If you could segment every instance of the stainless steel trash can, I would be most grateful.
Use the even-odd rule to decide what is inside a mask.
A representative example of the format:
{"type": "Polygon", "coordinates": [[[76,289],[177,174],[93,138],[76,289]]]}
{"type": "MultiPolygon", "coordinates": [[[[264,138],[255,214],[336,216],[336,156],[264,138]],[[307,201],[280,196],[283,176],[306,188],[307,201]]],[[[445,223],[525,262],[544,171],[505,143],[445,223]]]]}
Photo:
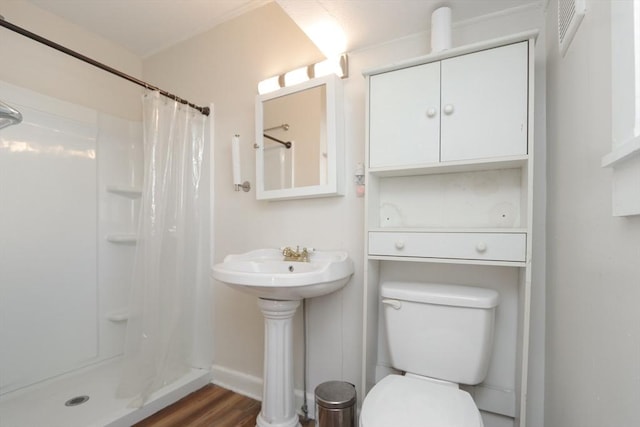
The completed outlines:
{"type": "Polygon", "coordinates": [[[316,386],[315,393],[316,413],[317,427],[356,427],[356,390],[354,385],[343,381],[328,381],[316,386]]]}

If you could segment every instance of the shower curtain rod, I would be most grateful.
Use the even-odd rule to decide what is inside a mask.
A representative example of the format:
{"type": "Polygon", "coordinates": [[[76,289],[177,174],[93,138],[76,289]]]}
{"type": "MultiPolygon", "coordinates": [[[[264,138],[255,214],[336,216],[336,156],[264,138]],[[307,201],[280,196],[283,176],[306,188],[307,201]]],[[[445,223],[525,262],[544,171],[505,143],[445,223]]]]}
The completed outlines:
{"type": "Polygon", "coordinates": [[[199,111],[207,117],[210,113],[210,107],[200,107],[146,82],[138,79],[88,57],[20,27],[9,22],[0,15],[0,26],[4,27],[8,29],[52,48],[85,62],[110,73],[136,84],[151,90],[157,91],[162,95],[176,101],[189,106],[199,111]]]}

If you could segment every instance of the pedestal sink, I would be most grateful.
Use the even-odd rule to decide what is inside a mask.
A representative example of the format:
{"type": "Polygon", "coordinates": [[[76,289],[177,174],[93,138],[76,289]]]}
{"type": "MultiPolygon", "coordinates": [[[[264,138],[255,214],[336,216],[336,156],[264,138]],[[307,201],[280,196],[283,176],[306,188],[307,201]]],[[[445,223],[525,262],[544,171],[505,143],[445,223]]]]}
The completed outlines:
{"type": "Polygon", "coordinates": [[[316,251],[311,253],[310,262],[284,261],[279,249],[259,249],[242,254],[226,256],[223,263],[214,265],[212,269],[212,277],[239,290],[259,297],[258,304],[265,318],[265,340],[263,397],[261,411],[257,419],[257,427],[300,427],[294,401],[292,319],[302,299],[325,295],[340,289],[347,283],[354,271],[353,264],[346,252],[336,251],[316,251]]]}

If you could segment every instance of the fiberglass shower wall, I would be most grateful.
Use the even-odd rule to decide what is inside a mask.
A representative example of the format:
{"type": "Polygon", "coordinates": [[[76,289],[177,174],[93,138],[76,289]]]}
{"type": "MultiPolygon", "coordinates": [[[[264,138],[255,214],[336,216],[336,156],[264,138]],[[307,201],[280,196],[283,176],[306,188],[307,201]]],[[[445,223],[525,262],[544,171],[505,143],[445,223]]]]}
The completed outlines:
{"type": "Polygon", "coordinates": [[[90,109],[55,99],[0,81],[1,98],[22,112],[24,123],[0,130],[0,278],[0,393],[6,393],[121,354],[126,326],[127,303],[135,246],[135,233],[142,175],[141,124],[101,114],[90,109]]]}

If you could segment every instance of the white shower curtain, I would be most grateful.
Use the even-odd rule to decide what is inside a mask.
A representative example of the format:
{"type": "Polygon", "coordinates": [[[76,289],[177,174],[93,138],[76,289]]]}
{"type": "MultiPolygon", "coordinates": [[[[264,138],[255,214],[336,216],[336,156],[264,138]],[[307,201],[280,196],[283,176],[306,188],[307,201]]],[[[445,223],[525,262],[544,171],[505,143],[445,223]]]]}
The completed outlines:
{"type": "Polygon", "coordinates": [[[148,91],[143,97],[144,178],[139,220],[137,244],[124,355],[124,364],[118,392],[119,397],[132,397],[131,407],[142,406],[151,393],[174,381],[190,369],[194,342],[194,333],[197,323],[198,267],[200,242],[199,205],[205,135],[205,116],[190,107],[168,99],[157,92],[148,91]]]}

